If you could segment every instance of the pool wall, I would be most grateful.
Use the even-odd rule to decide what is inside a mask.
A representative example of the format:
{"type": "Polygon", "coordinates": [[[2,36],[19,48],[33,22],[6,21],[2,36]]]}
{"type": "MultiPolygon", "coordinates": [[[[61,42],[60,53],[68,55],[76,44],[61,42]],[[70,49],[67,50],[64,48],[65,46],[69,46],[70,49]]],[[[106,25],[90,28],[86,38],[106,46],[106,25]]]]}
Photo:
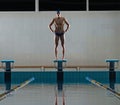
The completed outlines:
{"type": "MultiPolygon", "coordinates": [[[[13,84],[17,84],[22,82],[32,77],[36,78],[35,79],[34,83],[33,81],[32,83],[38,84],[40,83],[53,84],[57,82],[57,72],[55,71],[43,71],[45,72],[41,71],[18,71],[20,72],[16,71],[12,71],[14,72],[11,72],[11,81],[13,84]]],[[[71,83],[69,84],[74,83],[89,83],[85,78],[86,76],[87,78],[87,76],[96,80],[102,83],[109,83],[109,72],[107,71],[64,71],[64,76],[63,74],[64,82],[64,83],[68,84],[71,83]]],[[[0,72],[0,84],[3,84],[4,82],[4,72],[0,72]]],[[[116,83],[120,83],[120,71],[117,71],[116,74],[116,83]]]]}

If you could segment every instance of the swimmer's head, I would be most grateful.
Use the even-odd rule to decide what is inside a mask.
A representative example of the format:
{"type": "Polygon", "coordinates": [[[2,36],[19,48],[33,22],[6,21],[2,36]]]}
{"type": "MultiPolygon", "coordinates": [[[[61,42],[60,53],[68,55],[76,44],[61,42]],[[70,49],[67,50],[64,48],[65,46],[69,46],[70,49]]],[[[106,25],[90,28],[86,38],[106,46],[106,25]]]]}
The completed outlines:
{"type": "Polygon", "coordinates": [[[57,14],[60,14],[60,10],[57,10],[57,14]]]}

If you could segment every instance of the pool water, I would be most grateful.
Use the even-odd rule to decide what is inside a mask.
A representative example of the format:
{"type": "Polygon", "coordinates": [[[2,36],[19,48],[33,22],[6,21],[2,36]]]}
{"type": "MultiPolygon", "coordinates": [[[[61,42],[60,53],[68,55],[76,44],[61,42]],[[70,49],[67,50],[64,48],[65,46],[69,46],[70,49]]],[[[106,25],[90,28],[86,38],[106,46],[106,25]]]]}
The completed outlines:
{"type": "MultiPolygon", "coordinates": [[[[1,101],[0,100],[0,105],[55,105],[55,94],[57,91],[58,95],[58,105],[62,105],[62,97],[61,92],[58,92],[57,89],[57,85],[55,84],[28,84],[28,85],[22,88],[17,91],[12,93],[12,95],[8,96],[8,97],[1,101]]],[[[65,105],[120,105],[120,99],[119,99],[112,95],[108,94],[109,92],[101,88],[94,86],[96,85],[88,84],[64,84],[63,87],[63,89],[65,97],[65,105]]],[[[115,87],[116,91],[120,92],[120,84],[116,84],[115,87]]],[[[4,91],[4,85],[2,85],[0,86],[1,90],[0,93],[3,93],[4,91]]],[[[14,86],[13,84],[12,87],[14,86]]]]}

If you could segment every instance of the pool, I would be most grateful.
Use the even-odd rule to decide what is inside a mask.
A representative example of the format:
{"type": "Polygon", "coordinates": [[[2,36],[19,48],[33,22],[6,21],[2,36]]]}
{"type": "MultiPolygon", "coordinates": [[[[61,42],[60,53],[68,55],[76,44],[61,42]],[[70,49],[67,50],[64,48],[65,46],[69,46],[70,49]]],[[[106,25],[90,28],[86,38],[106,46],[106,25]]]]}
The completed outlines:
{"type": "MultiPolygon", "coordinates": [[[[117,98],[113,96],[108,94],[108,91],[105,90],[95,86],[91,84],[65,84],[64,86],[63,84],[63,89],[65,96],[65,101],[66,105],[120,105],[120,100],[117,98]]],[[[5,99],[1,101],[0,100],[0,105],[55,105],[55,94],[57,85],[55,84],[30,84],[15,92],[10,96],[9,96],[5,99]]],[[[58,105],[62,105],[62,97],[60,91],[58,94],[58,105]]],[[[118,84],[114,87],[116,87],[117,91],[120,91],[120,85],[118,84]]],[[[4,85],[2,85],[1,89],[4,90],[4,85]]]]}
{"type": "MultiPolygon", "coordinates": [[[[35,71],[33,68],[32,71],[25,71],[27,70],[21,71],[12,71],[11,74],[11,80],[13,84],[17,84],[22,82],[28,79],[28,78],[35,77],[35,79],[34,83],[40,84],[43,83],[47,84],[45,83],[55,84],[57,79],[57,75],[56,77],[57,72],[55,71],[35,71]]],[[[92,78],[100,82],[104,83],[108,83],[109,81],[109,71],[102,70],[100,71],[101,70],[97,71],[98,70],[94,71],[90,70],[92,71],[64,71],[64,83],[90,83],[86,80],[85,79],[86,75],[87,76],[92,78]]],[[[4,84],[4,71],[1,71],[0,74],[0,84],[4,84]]],[[[116,83],[120,83],[120,70],[118,71],[116,71],[116,83]]]]}
{"type": "MultiPolygon", "coordinates": [[[[56,71],[36,71],[32,70],[34,71],[12,71],[11,74],[11,88],[18,85],[28,79],[34,76],[35,80],[26,86],[13,93],[6,98],[4,100],[0,101],[0,105],[55,105],[55,94],[57,91],[58,95],[58,105],[62,105],[62,93],[60,90],[58,93],[57,88],[57,81],[56,71]]],[[[120,99],[116,98],[115,96],[111,95],[111,93],[90,83],[90,82],[85,79],[86,76],[88,76],[100,82],[105,85],[109,86],[109,72],[107,71],[99,71],[95,70],[97,71],[64,71],[64,73],[63,78],[64,76],[63,85],[63,89],[65,96],[65,105],[120,105],[120,99]]],[[[6,92],[5,91],[4,76],[4,72],[0,72],[0,93],[6,92]]],[[[120,71],[117,71],[116,73],[116,77],[115,90],[118,92],[120,92],[120,71]]]]}

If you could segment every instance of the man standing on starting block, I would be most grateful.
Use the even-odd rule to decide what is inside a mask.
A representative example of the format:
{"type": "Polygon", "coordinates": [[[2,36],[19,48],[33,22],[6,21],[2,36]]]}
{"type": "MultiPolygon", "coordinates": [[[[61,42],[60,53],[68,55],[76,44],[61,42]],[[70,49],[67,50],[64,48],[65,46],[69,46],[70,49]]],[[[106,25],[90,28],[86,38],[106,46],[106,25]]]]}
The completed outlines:
{"type": "Polygon", "coordinates": [[[60,38],[62,49],[62,59],[64,59],[65,50],[64,43],[64,37],[65,31],[66,33],[69,27],[69,24],[65,18],[61,16],[59,9],[57,12],[57,16],[54,18],[53,19],[49,25],[50,30],[54,33],[55,33],[55,55],[56,59],[58,59],[57,56],[57,49],[59,41],[60,38]],[[54,23],[55,29],[52,28],[52,26],[54,23]],[[65,23],[67,27],[66,28],[65,30],[64,27],[65,23]]]}

